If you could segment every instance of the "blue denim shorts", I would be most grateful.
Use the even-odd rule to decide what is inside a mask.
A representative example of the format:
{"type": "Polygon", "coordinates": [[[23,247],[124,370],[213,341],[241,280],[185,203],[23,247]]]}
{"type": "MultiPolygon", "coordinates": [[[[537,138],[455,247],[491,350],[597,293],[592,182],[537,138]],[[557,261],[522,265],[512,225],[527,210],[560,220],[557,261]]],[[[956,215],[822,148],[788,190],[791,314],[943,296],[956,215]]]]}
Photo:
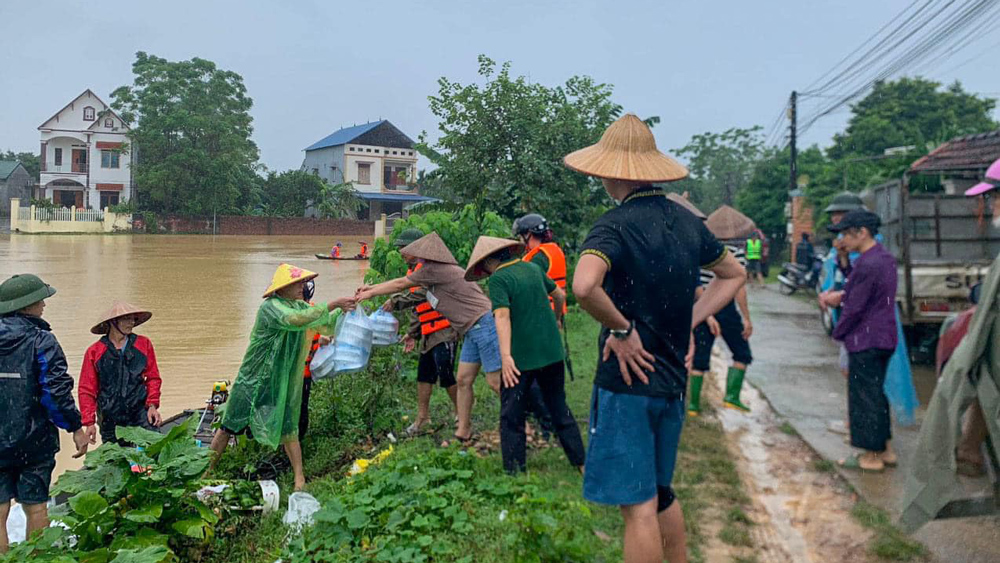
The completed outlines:
{"type": "Polygon", "coordinates": [[[494,317],[491,311],[481,317],[465,335],[459,361],[463,363],[473,363],[480,364],[485,373],[501,371],[501,360],[498,337],[494,317]]]}
{"type": "Polygon", "coordinates": [[[674,398],[652,397],[612,392],[595,386],[593,391],[589,430],[589,439],[583,488],[583,495],[588,501],[617,506],[640,504],[658,496],[657,488],[671,485],[685,413],[684,397],[674,398]]]}

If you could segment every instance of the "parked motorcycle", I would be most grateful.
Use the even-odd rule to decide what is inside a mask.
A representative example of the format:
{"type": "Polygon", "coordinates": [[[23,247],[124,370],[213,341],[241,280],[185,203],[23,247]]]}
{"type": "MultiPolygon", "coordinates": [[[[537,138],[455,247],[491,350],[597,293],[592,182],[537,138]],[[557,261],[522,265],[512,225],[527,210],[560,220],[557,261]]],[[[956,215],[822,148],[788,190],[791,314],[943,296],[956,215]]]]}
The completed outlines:
{"type": "Polygon", "coordinates": [[[782,272],[778,275],[779,287],[780,292],[785,295],[791,295],[800,289],[805,289],[817,294],[821,291],[821,276],[823,261],[822,255],[818,254],[814,254],[809,268],[799,264],[787,262],[783,265],[782,272]]]}

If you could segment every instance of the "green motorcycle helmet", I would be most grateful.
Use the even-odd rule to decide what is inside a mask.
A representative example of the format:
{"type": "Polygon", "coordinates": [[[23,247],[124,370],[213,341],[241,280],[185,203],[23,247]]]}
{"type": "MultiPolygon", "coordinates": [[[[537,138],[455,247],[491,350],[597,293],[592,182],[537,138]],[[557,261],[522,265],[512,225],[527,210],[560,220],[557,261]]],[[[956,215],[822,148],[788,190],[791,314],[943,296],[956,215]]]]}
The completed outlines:
{"type": "Polygon", "coordinates": [[[47,284],[37,276],[32,274],[17,274],[0,284],[0,315],[12,313],[55,295],[57,290],[47,284]]]}
{"type": "Polygon", "coordinates": [[[864,209],[864,201],[856,194],[848,192],[844,192],[835,196],[831,202],[823,211],[826,213],[848,212],[859,209],[864,209]]]}
{"type": "Polygon", "coordinates": [[[419,229],[413,228],[408,228],[399,234],[395,239],[393,243],[397,248],[402,248],[410,244],[423,237],[425,235],[419,229]]]}

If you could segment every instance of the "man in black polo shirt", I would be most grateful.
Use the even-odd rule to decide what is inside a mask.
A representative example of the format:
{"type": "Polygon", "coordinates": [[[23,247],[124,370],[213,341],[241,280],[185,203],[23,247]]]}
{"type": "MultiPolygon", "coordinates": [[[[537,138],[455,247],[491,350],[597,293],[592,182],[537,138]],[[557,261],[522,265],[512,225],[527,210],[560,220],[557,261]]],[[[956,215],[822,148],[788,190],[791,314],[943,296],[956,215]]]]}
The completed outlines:
{"type": "Polygon", "coordinates": [[[572,284],[579,305],[603,325],[599,343],[602,351],[594,385],[584,483],[584,497],[595,502],[620,506],[625,522],[624,556],[626,562],[687,561],[683,514],[670,486],[685,412],[684,395],[693,329],[732,300],[747,278],[744,270],[695,215],[670,200],[651,183],[678,180],[688,175],[685,168],[657,150],[650,130],[634,115],[628,114],[611,125],[597,144],[566,156],[567,167],[602,179],[606,192],[622,205],[602,215],[587,236],[572,284]],[[716,274],[696,304],[694,294],[702,267],[716,274]]]}

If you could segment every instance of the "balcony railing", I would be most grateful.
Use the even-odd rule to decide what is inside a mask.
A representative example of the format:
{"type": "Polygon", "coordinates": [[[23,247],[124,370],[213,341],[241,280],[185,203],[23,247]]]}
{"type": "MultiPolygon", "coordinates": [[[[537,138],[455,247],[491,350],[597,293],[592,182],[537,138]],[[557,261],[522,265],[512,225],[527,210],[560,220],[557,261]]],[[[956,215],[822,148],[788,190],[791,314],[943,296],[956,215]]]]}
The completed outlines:
{"type": "Polygon", "coordinates": [[[86,163],[65,163],[58,165],[47,162],[41,166],[41,173],[71,173],[86,174],[89,169],[89,165],[86,163]]]}
{"type": "Polygon", "coordinates": [[[404,182],[387,182],[384,187],[384,190],[389,191],[415,192],[417,188],[416,184],[412,183],[408,184],[404,182]]]}

